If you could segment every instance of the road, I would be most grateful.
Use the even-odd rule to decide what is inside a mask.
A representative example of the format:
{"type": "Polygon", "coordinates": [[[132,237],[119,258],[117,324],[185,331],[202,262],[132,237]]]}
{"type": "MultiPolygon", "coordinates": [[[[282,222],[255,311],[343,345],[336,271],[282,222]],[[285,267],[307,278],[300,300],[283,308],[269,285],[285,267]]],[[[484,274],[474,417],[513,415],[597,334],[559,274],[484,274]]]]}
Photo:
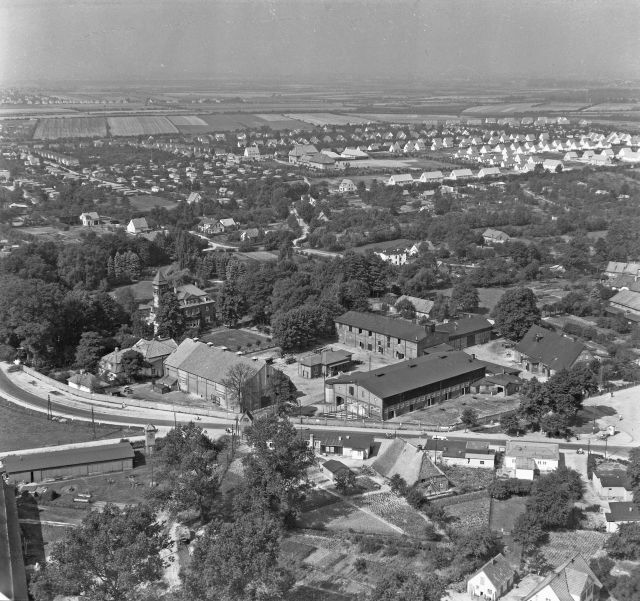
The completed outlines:
{"type": "MultiPolygon", "coordinates": [[[[145,426],[150,423],[158,427],[171,428],[176,422],[185,423],[194,420],[192,415],[184,413],[173,414],[168,411],[141,410],[135,407],[106,409],[97,405],[91,405],[89,401],[67,398],[62,399],[51,396],[51,407],[54,414],[73,419],[89,421],[93,418],[96,422],[122,426],[145,426]]],[[[431,437],[434,433],[426,431],[405,429],[389,430],[384,433],[378,429],[350,425],[340,420],[331,425],[297,424],[294,416],[290,419],[297,429],[331,432],[335,434],[336,428],[343,432],[363,432],[368,433],[379,439],[392,434],[408,438],[420,438],[431,437]]],[[[47,413],[48,400],[16,386],[0,368],[0,395],[9,401],[42,412],[47,413]]],[[[446,434],[448,441],[481,440],[497,446],[504,446],[506,438],[492,434],[486,434],[479,432],[458,432],[446,434]]],[[[634,444],[619,444],[615,443],[609,444],[599,443],[590,445],[591,452],[626,457],[634,444]]],[[[225,428],[232,424],[231,420],[205,418],[197,421],[198,425],[208,430],[224,432],[225,428]]],[[[560,450],[587,449],[587,442],[583,441],[560,442],[560,450]]],[[[523,443],[528,438],[522,437],[523,443]]],[[[531,440],[540,442],[539,438],[531,440]]],[[[559,442],[553,439],[548,442],[559,442]]]]}

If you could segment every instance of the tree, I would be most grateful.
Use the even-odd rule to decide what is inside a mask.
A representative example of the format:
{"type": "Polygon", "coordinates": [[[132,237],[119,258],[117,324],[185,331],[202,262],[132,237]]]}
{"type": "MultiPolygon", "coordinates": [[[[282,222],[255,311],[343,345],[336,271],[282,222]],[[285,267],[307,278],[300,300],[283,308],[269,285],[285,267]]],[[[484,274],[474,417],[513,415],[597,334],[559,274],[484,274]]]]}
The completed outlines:
{"type": "Polygon", "coordinates": [[[512,532],[513,540],[523,546],[524,553],[531,553],[544,541],[547,536],[540,523],[537,516],[526,511],[516,518],[512,532]]]}
{"type": "Polygon", "coordinates": [[[397,494],[403,495],[407,492],[408,487],[407,483],[403,477],[398,474],[394,474],[390,480],[390,485],[391,491],[397,494]]]}
{"type": "Polygon", "coordinates": [[[412,302],[405,298],[398,301],[395,305],[396,310],[403,318],[408,319],[414,319],[416,315],[416,311],[415,307],[412,302]]]}
{"type": "Polygon", "coordinates": [[[504,432],[510,435],[516,434],[520,429],[519,419],[516,414],[511,413],[501,416],[500,421],[500,426],[504,432]]]}
{"type": "Polygon", "coordinates": [[[462,412],[461,416],[461,420],[464,425],[468,427],[475,427],[478,423],[478,413],[472,408],[466,407],[462,412]]]}
{"type": "Polygon", "coordinates": [[[267,387],[266,393],[270,400],[271,404],[276,405],[281,408],[286,407],[288,404],[297,403],[297,389],[289,377],[285,375],[281,370],[274,369],[271,374],[267,387]]]}
{"type": "Polygon", "coordinates": [[[192,559],[184,574],[184,587],[189,599],[197,601],[267,601],[281,599],[294,582],[278,564],[280,524],[269,512],[249,506],[247,511],[236,508],[234,521],[230,523],[215,522],[208,526],[203,537],[196,544],[192,559]]]}
{"type": "Polygon", "coordinates": [[[528,555],[527,560],[527,567],[529,571],[538,575],[542,575],[550,571],[552,567],[548,562],[545,557],[540,550],[536,548],[528,555]]]}
{"type": "Polygon", "coordinates": [[[611,571],[615,564],[607,555],[592,558],[589,562],[589,566],[606,589],[609,590],[615,585],[616,579],[615,577],[611,575],[611,571]]]}
{"type": "Polygon", "coordinates": [[[640,501],[640,447],[635,447],[629,451],[629,463],[627,467],[627,475],[630,484],[634,492],[634,502],[639,503],[640,501]]]}
{"type": "Polygon", "coordinates": [[[234,277],[228,279],[224,284],[219,296],[218,307],[219,317],[223,324],[234,327],[244,315],[245,309],[245,303],[244,298],[238,286],[238,278],[234,277]]]}
{"type": "Polygon", "coordinates": [[[450,308],[455,312],[461,311],[464,312],[473,312],[477,310],[479,305],[479,298],[477,289],[468,281],[462,281],[454,285],[451,293],[450,304],[450,308]]]}
{"type": "Polygon", "coordinates": [[[257,393],[254,380],[258,370],[245,363],[239,361],[228,368],[224,377],[221,382],[225,388],[228,395],[233,405],[243,411],[250,408],[254,408],[259,400],[256,397],[257,393]]]}
{"type": "Polygon", "coordinates": [[[485,526],[481,526],[475,528],[467,529],[459,534],[455,539],[456,551],[460,556],[483,560],[494,556],[502,550],[502,543],[499,535],[485,526]]]}
{"type": "Polygon", "coordinates": [[[142,354],[132,349],[129,349],[122,354],[121,359],[121,364],[124,375],[128,381],[135,380],[139,375],[141,370],[145,365],[146,363],[142,354]]]}
{"type": "Polygon", "coordinates": [[[522,339],[531,326],[539,323],[541,315],[540,311],[537,307],[537,300],[532,290],[528,288],[516,288],[511,290],[507,290],[495,306],[493,313],[496,328],[502,336],[511,340],[518,341],[522,339]]]}
{"type": "Polygon", "coordinates": [[[139,587],[155,581],[162,577],[166,563],[161,556],[161,551],[170,546],[170,540],[164,535],[162,526],[157,523],[154,512],[145,505],[130,506],[123,509],[108,503],[101,512],[92,511],[87,514],[77,528],[71,528],[66,531],[64,538],[55,544],[50,552],[50,558],[31,584],[31,592],[37,601],[48,601],[57,595],[77,595],[95,601],[127,601],[136,599],[139,587]]]}
{"type": "Polygon", "coordinates": [[[610,591],[617,601],[635,601],[640,598],[640,568],[636,567],[631,570],[630,574],[621,576],[615,579],[615,584],[610,591]]]}
{"type": "Polygon", "coordinates": [[[261,505],[280,517],[285,524],[291,524],[300,511],[301,503],[309,487],[306,478],[307,469],[315,462],[313,450],[308,447],[305,440],[300,437],[294,427],[287,419],[272,415],[257,418],[246,432],[247,440],[253,450],[243,460],[247,485],[248,489],[261,505]]]}
{"type": "Polygon", "coordinates": [[[351,488],[353,490],[356,486],[356,477],[353,471],[346,469],[348,470],[343,470],[337,473],[334,480],[335,486],[338,491],[343,494],[346,494],[347,490],[351,488]]]}
{"type": "Polygon", "coordinates": [[[631,523],[621,524],[617,532],[608,539],[605,544],[605,548],[609,556],[617,559],[640,560],[640,523],[631,523]]]}
{"type": "Polygon", "coordinates": [[[444,585],[440,579],[434,574],[427,574],[423,577],[418,576],[412,572],[405,572],[398,571],[385,575],[376,585],[370,597],[370,601],[440,601],[444,594],[444,585]]]}
{"type": "Polygon", "coordinates": [[[76,349],[75,360],[76,367],[92,372],[96,369],[101,358],[107,351],[107,344],[104,338],[98,332],[84,332],[81,336],[79,343],[76,349]]]}
{"type": "Polygon", "coordinates": [[[165,292],[160,299],[160,305],[156,314],[156,319],[155,319],[157,335],[163,338],[180,338],[185,331],[186,327],[184,316],[176,296],[173,292],[165,292]]]}
{"type": "Polygon", "coordinates": [[[551,412],[541,417],[540,422],[540,427],[542,431],[546,433],[548,437],[567,437],[569,430],[569,420],[565,414],[551,412]]]}
{"type": "Polygon", "coordinates": [[[222,446],[213,442],[199,426],[189,423],[170,430],[158,445],[158,449],[155,460],[159,467],[157,474],[159,486],[150,493],[151,499],[174,515],[185,510],[196,509],[204,521],[208,520],[218,489],[221,470],[217,458],[222,446]]]}
{"type": "Polygon", "coordinates": [[[430,313],[431,318],[437,321],[442,321],[450,316],[449,305],[449,298],[441,294],[437,294],[435,298],[433,306],[430,313]]]}

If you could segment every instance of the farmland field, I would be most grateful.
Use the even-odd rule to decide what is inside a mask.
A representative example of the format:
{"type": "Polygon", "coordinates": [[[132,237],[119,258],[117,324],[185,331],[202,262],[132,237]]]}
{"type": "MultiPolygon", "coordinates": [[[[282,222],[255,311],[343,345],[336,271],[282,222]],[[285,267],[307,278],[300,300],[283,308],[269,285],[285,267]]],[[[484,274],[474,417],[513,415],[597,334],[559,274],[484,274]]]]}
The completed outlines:
{"type": "Polygon", "coordinates": [[[138,195],[129,197],[130,204],[133,208],[139,211],[150,211],[156,207],[163,207],[169,210],[171,210],[177,207],[178,203],[172,200],[152,195],[138,195]]]}
{"type": "Polygon", "coordinates": [[[204,133],[211,131],[211,127],[202,118],[195,116],[169,116],[169,120],[176,126],[181,133],[204,133]]]}
{"type": "Polygon", "coordinates": [[[575,530],[577,531],[555,532],[549,532],[549,540],[545,545],[541,547],[541,551],[551,566],[556,567],[569,559],[576,553],[580,553],[587,561],[602,548],[609,535],[605,533],[587,530],[575,530]]]}
{"type": "Polygon", "coordinates": [[[513,528],[516,519],[524,512],[525,508],[526,498],[515,496],[506,500],[493,500],[492,503],[490,527],[497,532],[510,533],[513,528]]]}
{"type": "Polygon", "coordinates": [[[454,526],[457,530],[462,531],[469,529],[488,525],[489,521],[490,498],[487,496],[479,499],[475,499],[455,504],[448,505],[444,508],[447,516],[454,521],[454,526]]]}
{"type": "Polygon", "coordinates": [[[298,521],[298,525],[304,528],[326,528],[327,530],[344,531],[351,529],[357,532],[375,534],[395,534],[396,531],[374,516],[364,512],[341,500],[303,513],[298,521]]]}
{"type": "Polygon", "coordinates": [[[353,115],[341,115],[330,113],[296,113],[292,114],[285,114],[285,117],[309,123],[317,126],[330,125],[365,124],[371,120],[353,115]]]}
{"type": "Polygon", "coordinates": [[[235,115],[221,114],[213,114],[211,115],[202,115],[201,117],[208,125],[211,131],[219,131],[217,132],[238,130],[244,128],[241,122],[236,119],[235,115]]]}
{"type": "Polygon", "coordinates": [[[178,133],[177,128],[171,123],[167,117],[161,116],[146,116],[128,117],[121,116],[117,117],[108,117],[108,122],[111,135],[116,136],[126,136],[149,135],[178,133]]]}
{"type": "Polygon", "coordinates": [[[54,118],[40,119],[33,135],[34,139],[38,139],[51,140],[61,138],[102,137],[106,137],[107,133],[106,120],[102,117],[69,117],[67,118],[54,118]]]}

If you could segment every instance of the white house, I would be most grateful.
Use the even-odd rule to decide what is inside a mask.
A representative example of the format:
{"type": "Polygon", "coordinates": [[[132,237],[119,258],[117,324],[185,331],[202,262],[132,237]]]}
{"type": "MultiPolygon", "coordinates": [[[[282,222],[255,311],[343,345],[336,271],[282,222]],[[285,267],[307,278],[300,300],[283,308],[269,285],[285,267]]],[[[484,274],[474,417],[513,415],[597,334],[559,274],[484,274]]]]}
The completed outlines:
{"type": "Polygon", "coordinates": [[[81,222],[84,227],[92,227],[100,225],[100,220],[99,216],[97,212],[87,212],[81,214],[79,218],[81,222]]]}
{"type": "Polygon", "coordinates": [[[533,480],[536,472],[545,473],[553,471],[558,468],[559,458],[559,445],[554,443],[525,442],[516,440],[507,440],[504,462],[504,470],[514,477],[521,479],[533,480]]]}
{"type": "Polygon", "coordinates": [[[622,502],[610,501],[609,503],[609,512],[605,513],[606,525],[606,531],[612,533],[617,532],[621,524],[634,523],[640,522],[640,509],[636,504],[631,501],[622,502]]]}
{"type": "Polygon", "coordinates": [[[581,555],[577,554],[558,567],[527,594],[523,597],[521,601],[595,601],[599,598],[602,584],[581,555]]]}
{"type": "Polygon", "coordinates": [[[633,491],[628,481],[625,470],[618,464],[602,464],[593,472],[592,481],[594,489],[600,498],[607,500],[618,501],[633,501],[633,491]]]}
{"type": "Polygon", "coordinates": [[[248,146],[244,149],[243,157],[247,159],[252,160],[256,160],[260,158],[260,151],[258,145],[254,145],[248,146]]]}
{"type": "Polygon", "coordinates": [[[513,585],[515,576],[515,572],[502,554],[500,553],[485,564],[474,574],[467,580],[467,590],[468,594],[476,597],[481,597],[490,601],[496,601],[508,591],[513,585]]]}
{"type": "Polygon", "coordinates": [[[413,178],[411,174],[400,174],[398,175],[394,175],[390,176],[387,185],[394,186],[398,185],[400,186],[409,185],[413,184],[413,178]]]}
{"type": "Polygon", "coordinates": [[[202,195],[197,192],[191,192],[187,198],[186,201],[187,204],[197,204],[201,202],[202,200],[202,195]]]}
{"type": "Polygon", "coordinates": [[[343,179],[338,188],[339,193],[353,193],[357,191],[357,187],[352,180],[348,179],[343,179]]]}
{"type": "Polygon", "coordinates": [[[545,159],[542,164],[545,170],[554,173],[559,169],[563,171],[564,167],[562,161],[553,159],[545,159]]]}
{"type": "Polygon", "coordinates": [[[482,178],[494,176],[501,176],[500,168],[496,167],[484,167],[479,170],[477,177],[482,178]]]}
{"type": "Polygon", "coordinates": [[[147,223],[146,218],[143,217],[131,219],[126,228],[127,233],[135,235],[142,233],[146,233],[150,231],[150,229],[147,223]]]}
{"type": "Polygon", "coordinates": [[[449,176],[449,179],[454,180],[460,180],[469,179],[473,177],[473,172],[469,169],[456,169],[452,170],[449,176]]]}
{"type": "Polygon", "coordinates": [[[510,240],[510,236],[504,232],[496,229],[491,228],[487,228],[483,233],[483,239],[485,244],[503,244],[510,240]]]}
{"type": "Polygon", "coordinates": [[[422,183],[435,182],[439,182],[443,181],[444,177],[442,171],[437,171],[423,172],[418,180],[422,183]]]}

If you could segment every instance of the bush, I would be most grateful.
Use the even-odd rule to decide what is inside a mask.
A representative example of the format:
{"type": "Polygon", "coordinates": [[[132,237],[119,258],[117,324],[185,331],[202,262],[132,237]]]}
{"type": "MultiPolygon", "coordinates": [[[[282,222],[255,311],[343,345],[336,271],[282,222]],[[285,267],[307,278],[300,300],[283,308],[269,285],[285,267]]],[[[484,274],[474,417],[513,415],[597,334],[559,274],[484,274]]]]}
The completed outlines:
{"type": "Polygon", "coordinates": [[[500,500],[504,500],[509,498],[514,495],[520,496],[529,495],[531,491],[532,483],[529,481],[512,478],[507,479],[497,479],[492,482],[491,483],[488,488],[489,495],[493,498],[500,500]]]}
{"type": "Polygon", "coordinates": [[[354,566],[357,572],[362,572],[366,571],[367,565],[367,563],[365,559],[361,557],[360,557],[355,560],[354,566]]]}
{"type": "Polygon", "coordinates": [[[360,552],[364,553],[373,554],[379,551],[383,546],[382,542],[377,539],[369,537],[363,537],[358,543],[358,548],[360,552]]]}

